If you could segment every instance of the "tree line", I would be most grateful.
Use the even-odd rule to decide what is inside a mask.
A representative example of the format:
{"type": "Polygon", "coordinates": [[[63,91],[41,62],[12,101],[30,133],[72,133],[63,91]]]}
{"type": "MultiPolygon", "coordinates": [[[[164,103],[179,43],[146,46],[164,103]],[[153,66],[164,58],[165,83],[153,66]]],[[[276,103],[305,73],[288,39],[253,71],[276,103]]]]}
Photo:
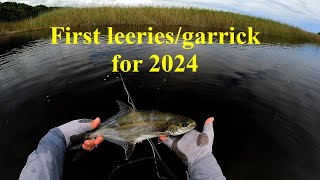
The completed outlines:
{"type": "Polygon", "coordinates": [[[23,20],[24,19],[33,17],[37,16],[42,13],[55,9],[57,7],[47,7],[43,5],[34,6],[34,7],[23,3],[9,2],[0,3],[0,22],[2,21],[6,22],[23,20]]]}

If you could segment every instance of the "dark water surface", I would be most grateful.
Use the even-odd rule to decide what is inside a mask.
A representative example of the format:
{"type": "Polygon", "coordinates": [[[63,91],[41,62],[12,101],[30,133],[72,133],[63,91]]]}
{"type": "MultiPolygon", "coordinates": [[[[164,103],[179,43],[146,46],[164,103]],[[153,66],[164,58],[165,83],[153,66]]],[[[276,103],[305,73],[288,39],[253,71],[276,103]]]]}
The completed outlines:
{"type": "MultiPolygon", "coordinates": [[[[191,117],[198,122],[197,130],[202,130],[202,124],[207,117],[214,116],[215,139],[213,149],[214,153],[228,180],[281,180],[285,179],[296,180],[320,180],[320,46],[308,45],[291,45],[267,44],[256,46],[228,45],[197,45],[194,49],[186,51],[181,48],[181,44],[164,46],[154,45],[106,45],[106,36],[100,36],[101,45],[52,45],[48,31],[26,33],[0,38],[0,179],[17,179],[27,157],[36,147],[40,139],[49,129],[74,119],[99,117],[106,119],[117,112],[116,99],[126,102],[127,98],[118,74],[112,72],[111,58],[119,52],[124,58],[146,60],[139,73],[123,73],[127,86],[138,109],[167,111],[191,117]],[[182,54],[189,59],[195,52],[198,56],[198,73],[146,73],[152,64],[148,59],[151,54],[163,55],[168,54],[182,54]]],[[[70,162],[74,152],[67,152],[63,179],[106,179],[111,170],[124,163],[124,152],[121,147],[106,142],[75,163],[70,162]]],[[[155,179],[156,175],[153,162],[148,161],[132,165],[116,173],[115,179],[126,177],[133,179],[155,179]]],[[[185,168],[172,151],[161,144],[157,148],[170,169],[181,179],[185,178],[185,168]]],[[[131,160],[153,156],[147,141],[137,145],[131,160]]]]}

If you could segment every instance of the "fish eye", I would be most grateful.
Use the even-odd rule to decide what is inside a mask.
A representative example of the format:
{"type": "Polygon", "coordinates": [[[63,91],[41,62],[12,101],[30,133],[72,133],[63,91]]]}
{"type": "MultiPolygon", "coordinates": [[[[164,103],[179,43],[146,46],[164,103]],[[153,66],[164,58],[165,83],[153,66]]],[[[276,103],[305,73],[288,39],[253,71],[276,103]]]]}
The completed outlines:
{"type": "Polygon", "coordinates": [[[182,127],[188,127],[190,125],[188,123],[184,122],[183,124],[182,122],[182,127]]]}

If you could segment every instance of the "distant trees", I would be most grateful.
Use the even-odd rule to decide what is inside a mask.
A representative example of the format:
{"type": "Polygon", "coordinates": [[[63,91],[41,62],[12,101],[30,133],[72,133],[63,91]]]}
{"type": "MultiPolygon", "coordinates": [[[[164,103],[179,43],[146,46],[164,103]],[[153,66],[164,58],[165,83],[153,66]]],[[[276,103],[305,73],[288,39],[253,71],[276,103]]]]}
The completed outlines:
{"type": "Polygon", "coordinates": [[[56,7],[47,7],[43,5],[39,5],[34,7],[23,3],[9,2],[0,3],[0,21],[7,21],[5,22],[12,21],[17,21],[22,20],[28,18],[37,16],[42,13],[45,12],[49,11],[55,8],[56,7]]]}

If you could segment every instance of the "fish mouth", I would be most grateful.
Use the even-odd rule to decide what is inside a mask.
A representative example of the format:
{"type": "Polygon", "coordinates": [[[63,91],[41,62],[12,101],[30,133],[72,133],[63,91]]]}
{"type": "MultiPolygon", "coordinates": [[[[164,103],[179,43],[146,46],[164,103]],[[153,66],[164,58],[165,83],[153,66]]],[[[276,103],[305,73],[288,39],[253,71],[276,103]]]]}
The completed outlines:
{"type": "Polygon", "coordinates": [[[193,129],[196,127],[197,123],[196,122],[192,122],[189,126],[192,130],[193,129]]]}
{"type": "MultiPolygon", "coordinates": [[[[196,127],[197,123],[196,122],[192,122],[192,124],[191,122],[187,128],[187,132],[192,130],[196,127]]],[[[183,134],[185,133],[180,133],[183,134]]]]}

